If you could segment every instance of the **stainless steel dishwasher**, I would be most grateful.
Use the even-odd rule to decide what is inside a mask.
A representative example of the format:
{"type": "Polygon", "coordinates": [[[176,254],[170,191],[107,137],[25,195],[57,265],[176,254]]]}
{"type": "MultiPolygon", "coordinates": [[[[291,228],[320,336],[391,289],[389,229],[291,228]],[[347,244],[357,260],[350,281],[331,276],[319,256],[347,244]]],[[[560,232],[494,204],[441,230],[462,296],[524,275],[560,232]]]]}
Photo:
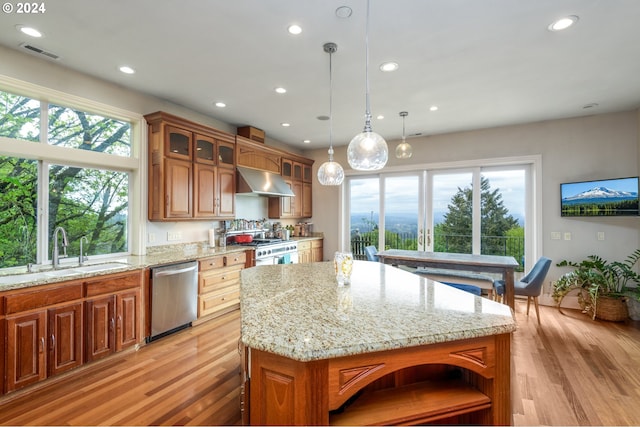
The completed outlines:
{"type": "Polygon", "coordinates": [[[190,325],[197,317],[198,287],[198,265],[196,261],[188,262],[152,268],[151,329],[151,334],[148,341],[161,337],[190,325]]]}

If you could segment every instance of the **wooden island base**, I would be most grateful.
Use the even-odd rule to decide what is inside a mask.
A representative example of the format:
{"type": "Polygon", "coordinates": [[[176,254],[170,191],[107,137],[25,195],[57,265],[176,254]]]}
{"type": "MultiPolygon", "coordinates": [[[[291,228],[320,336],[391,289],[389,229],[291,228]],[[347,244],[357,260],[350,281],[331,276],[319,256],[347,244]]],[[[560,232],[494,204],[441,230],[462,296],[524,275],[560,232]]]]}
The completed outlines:
{"type": "Polygon", "coordinates": [[[245,372],[249,367],[250,376],[245,384],[244,423],[254,425],[382,425],[439,423],[494,425],[512,425],[510,397],[510,337],[508,333],[477,338],[305,362],[254,349],[245,349],[245,372]]]}

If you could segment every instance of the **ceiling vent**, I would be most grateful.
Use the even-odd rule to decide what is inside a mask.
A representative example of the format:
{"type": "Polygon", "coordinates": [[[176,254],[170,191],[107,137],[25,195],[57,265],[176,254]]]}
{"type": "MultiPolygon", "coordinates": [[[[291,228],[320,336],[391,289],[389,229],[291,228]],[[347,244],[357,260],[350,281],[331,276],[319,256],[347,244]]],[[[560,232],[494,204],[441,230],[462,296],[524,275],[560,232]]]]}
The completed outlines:
{"type": "Polygon", "coordinates": [[[19,45],[23,49],[31,53],[41,55],[46,57],[50,59],[58,60],[60,58],[59,55],[27,43],[23,43],[19,45]]]}

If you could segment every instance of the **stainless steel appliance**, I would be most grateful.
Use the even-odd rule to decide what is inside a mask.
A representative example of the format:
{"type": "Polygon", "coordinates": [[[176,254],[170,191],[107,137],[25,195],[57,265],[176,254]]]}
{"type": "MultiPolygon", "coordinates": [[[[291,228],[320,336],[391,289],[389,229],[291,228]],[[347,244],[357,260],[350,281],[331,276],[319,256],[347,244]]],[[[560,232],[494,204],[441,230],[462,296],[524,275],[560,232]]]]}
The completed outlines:
{"type": "Polygon", "coordinates": [[[198,286],[198,265],[196,261],[182,263],[152,268],[151,327],[151,334],[148,341],[161,337],[190,325],[197,318],[198,286]]]}
{"type": "Polygon", "coordinates": [[[262,265],[281,264],[298,263],[298,250],[296,241],[277,239],[254,239],[251,243],[243,244],[246,246],[250,246],[255,247],[255,258],[256,266],[262,265]]]}

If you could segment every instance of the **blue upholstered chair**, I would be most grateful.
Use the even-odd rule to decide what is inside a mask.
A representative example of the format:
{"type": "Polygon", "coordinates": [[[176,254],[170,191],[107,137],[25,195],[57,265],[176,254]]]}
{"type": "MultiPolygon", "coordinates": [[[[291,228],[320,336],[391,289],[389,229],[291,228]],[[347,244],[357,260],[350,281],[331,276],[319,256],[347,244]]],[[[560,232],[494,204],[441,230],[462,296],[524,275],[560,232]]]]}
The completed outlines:
{"type": "MultiPolygon", "coordinates": [[[[540,324],[538,297],[541,293],[543,284],[551,264],[551,259],[542,256],[535,264],[529,273],[527,274],[514,284],[515,295],[527,296],[527,316],[529,313],[530,303],[533,298],[538,322],[540,324]]],[[[504,296],[505,288],[505,284],[503,280],[498,280],[494,282],[495,294],[500,297],[504,296]]]]}
{"type": "Polygon", "coordinates": [[[374,246],[366,246],[365,248],[365,252],[368,261],[373,261],[378,262],[379,260],[377,254],[377,248],[374,246]]]}

